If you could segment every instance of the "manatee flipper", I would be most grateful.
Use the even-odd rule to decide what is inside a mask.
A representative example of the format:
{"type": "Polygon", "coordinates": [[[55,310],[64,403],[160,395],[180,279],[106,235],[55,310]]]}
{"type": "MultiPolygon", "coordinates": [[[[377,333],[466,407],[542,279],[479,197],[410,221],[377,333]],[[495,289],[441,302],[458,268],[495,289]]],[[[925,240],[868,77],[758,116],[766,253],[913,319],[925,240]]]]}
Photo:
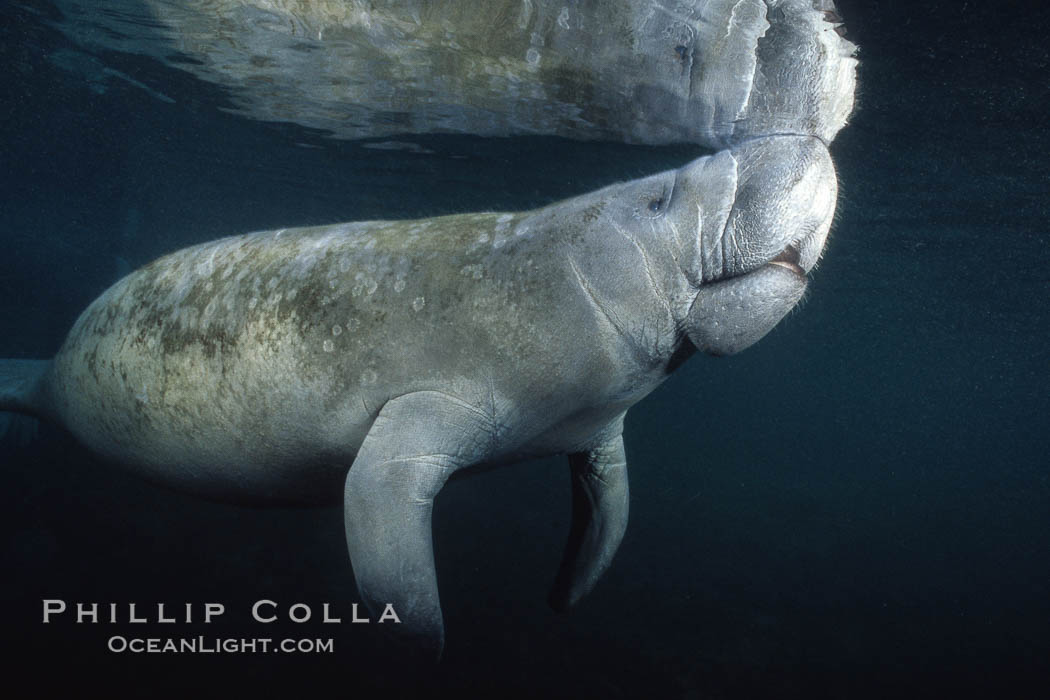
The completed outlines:
{"type": "Polygon", "coordinates": [[[380,615],[387,604],[392,605],[401,622],[390,631],[414,648],[438,658],[443,647],[444,634],[432,545],[431,520],[434,498],[453,472],[482,460],[493,439],[493,421],[483,411],[450,395],[431,390],[401,396],[385,404],[367,435],[348,474],[344,494],[346,539],[359,593],[374,617],[380,615]]]}
{"type": "Polygon", "coordinates": [[[549,603],[555,610],[565,611],[590,591],[611,562],[627,527],[629,504],[627,469],[622,434],[618,434],[590,451],[571,454],[569,460],[572,483],[572,524],[562,562],[549,598],[549,603]]]}

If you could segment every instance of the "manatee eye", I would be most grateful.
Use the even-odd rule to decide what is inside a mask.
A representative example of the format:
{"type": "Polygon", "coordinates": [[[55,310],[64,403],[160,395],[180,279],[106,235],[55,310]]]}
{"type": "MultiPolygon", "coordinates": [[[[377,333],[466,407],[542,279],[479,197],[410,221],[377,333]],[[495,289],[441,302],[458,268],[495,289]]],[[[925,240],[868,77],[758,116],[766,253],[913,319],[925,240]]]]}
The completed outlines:
{"type": "Polygon", "coordinates": [[[658,212],[662,207],[664,203],[663,198],[658,198],[650,201],[648,208],[651,212],[658,212]]]}

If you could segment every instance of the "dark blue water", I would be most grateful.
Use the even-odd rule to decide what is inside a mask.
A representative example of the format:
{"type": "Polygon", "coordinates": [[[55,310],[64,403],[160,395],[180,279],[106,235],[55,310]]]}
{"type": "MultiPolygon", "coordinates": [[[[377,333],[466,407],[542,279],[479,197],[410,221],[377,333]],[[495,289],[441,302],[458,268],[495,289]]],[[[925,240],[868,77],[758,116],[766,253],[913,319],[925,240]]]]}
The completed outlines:
{"type": "MultiPolygon", "coordinates": [[[[570,522],[567,471],[559,460],[523,464],[449,484],[436,504],[435,542],[448,636],[445,663],[426,683],[435,694],[725,698],[1041,697],[1039,684],[1050,680],[1050,253],[1050,56],[1045,38],[1050,12],[1020,3],[838,1],[853,38],[862,47],[858,111],[832,147],[843,192],[832,237],[804,306],[757,346],[731,359],[694,358],[628,416],[625,438],[632,479],[631,526],[612,568],[577,611],[557,616],[544,603],[570,522]]],[[[290,126],[257,123],[219,111],[228,100],[221,90],[139,56],[81,53],[47,22],[57,12],[47,2],[32,0],[0,10],[0,183],[0,357],[51,356],[82,308],[123,273],[178,247],[248,230],[372,218],[404,218],[483,209],[523,209],[687,162],[701,152],[543,139],[488,140],[460,137],[413,139],[433,153],[372,150],[290,126]],[[150,91],[97,69],[98,64],[132,77],[150,91]]],[[[117,697],[231,690],[374,695],[395,675],[375,627],[284,624],[266,634],[335,638],[334,655],[136,656],[105,651],[109,635],[137,633],[132,625],[40,624],[42,598],[90,602],[224,602],[229,613],[213,626],[179,626],[174,632],[239,637],[260,635],[245,611],[256,599],[344,608],[357,599],[338,510],[253,510],[207,503],[150,486],[91,457],[59,429],[43,425],[36,439],[0,443],[4,623],[2,638],[7,681],[29,680],[51,696],[64,686],[101,688],[117,697]]]]}

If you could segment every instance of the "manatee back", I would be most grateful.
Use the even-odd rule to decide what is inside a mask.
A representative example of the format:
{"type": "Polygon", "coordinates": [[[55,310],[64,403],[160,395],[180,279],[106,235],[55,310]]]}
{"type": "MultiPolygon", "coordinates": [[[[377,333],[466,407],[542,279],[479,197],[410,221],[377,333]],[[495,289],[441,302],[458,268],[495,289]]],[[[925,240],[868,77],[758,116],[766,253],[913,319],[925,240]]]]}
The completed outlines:
{"type": "Polygon", "coordinates": [[[324,311],[325,265],[316,264],[330,252],[323,233],[308,231],[284,246],[277,231],[233,237],[172,253],[120,280],[90,305],[79,318],[56,357],[50,391],[58,418],[85,444],[102,455],[169,481],[171,476],[198,474],[202,480],[256,481],[289,476],[292,466],[312,465],[328,470],[347,464],[372,417],[358,402],[350,413],[336,400],[323,342],[304,343],[305,329],[316,325],[324,311]],[[304,248],[315,252],[302,259],[304,248]]]}

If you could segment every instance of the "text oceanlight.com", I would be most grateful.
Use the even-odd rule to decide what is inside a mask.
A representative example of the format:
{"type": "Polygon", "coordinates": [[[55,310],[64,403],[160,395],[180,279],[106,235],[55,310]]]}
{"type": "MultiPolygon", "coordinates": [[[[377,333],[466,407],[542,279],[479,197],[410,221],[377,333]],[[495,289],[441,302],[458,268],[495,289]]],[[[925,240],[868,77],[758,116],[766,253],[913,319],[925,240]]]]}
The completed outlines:
{"type": "Polygon", "coordinates": [[[332,653],[334,649],[334,639],[287,639],[275,640],[271,638],[218,638],[201,636],[188,638],[144,638],[115,635],[109,638],[107,645],[109,651],[117,653],[199,653],[208,654],[267,653],[332,653]]]}
{"type": "MultiPolygon", "coordinates": [[[[227,613],[227,606],[219,602],[167,604],[70,602],[60,599],[43,599],[42,604],[42,622],[47,625],[58,623],[81,625],[132,625],[143,631],[143,625],[159,625],[169,629],[182,625],[209,625],[222,621],[227,613]]],[[[277,653],[294,654],[333,653],[335,639],[323,637],[276,638],[272,637],[226,637],[213,634],[201,635],[177,635],[125,634],[110,635],[106,643],[109,652],[120,654],[231,654],[277,653]]],[[[386,605],[378,615],[371,614],[359,604],[354,603],[340,607],[327,603],[317,604],[295,603],[283,605],[269,599],[260,599],[248,606],[236,606],[228,622],[267,626],[273,623],[292,623],[297,625],[368,624],[400,624],[400,619],[392,605],[386,605]]]]}

